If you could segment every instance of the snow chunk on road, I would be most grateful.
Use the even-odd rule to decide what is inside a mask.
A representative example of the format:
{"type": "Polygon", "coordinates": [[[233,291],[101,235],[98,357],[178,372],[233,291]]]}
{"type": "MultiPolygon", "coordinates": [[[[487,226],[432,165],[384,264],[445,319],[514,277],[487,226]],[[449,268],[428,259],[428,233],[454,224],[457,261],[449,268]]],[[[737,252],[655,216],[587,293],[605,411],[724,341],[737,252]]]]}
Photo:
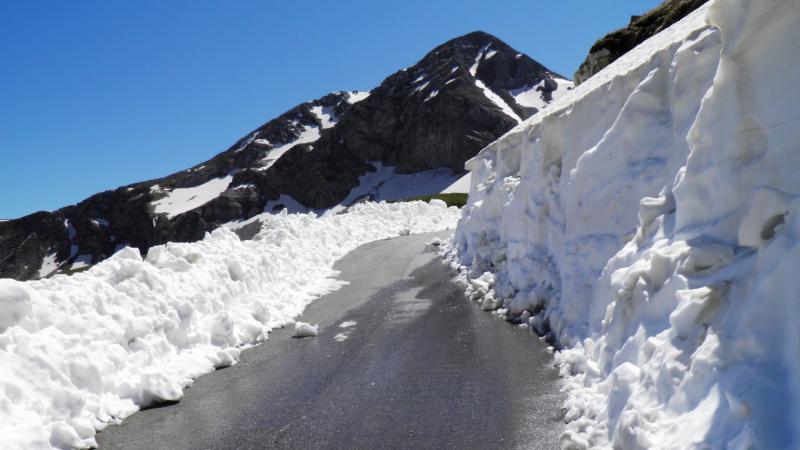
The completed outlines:
{"type": "MultiPolygon", "coordinates": [[[[224,177],[212,179],[200,185],[187,188],[178,188],[168,192],[166,196],[151,203],[155,208],[154,212],[158,214],[166,214],[169,219],[203,205],[217,197],[225,191],[233,180],[233,176],[229,175],[224,177]]],[[[163,192],[156,184],[150,189],[154,192],[163,192]]]]}
{"type": "Polygon", "coordinates": [[[297,338],[318,336],[318,325],[310,325],[309,323],[301,322],[296,322],[293,337],[297,338]]]}

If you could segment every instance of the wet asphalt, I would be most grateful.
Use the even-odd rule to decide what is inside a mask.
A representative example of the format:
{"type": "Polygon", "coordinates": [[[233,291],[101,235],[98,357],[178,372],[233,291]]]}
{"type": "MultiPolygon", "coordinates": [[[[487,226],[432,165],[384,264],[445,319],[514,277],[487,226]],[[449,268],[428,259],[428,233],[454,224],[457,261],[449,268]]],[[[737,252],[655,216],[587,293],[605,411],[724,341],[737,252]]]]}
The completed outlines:
{"type": "Polygon", "coordinates": [[[424,245],[434,236],[448,236],[448,231],[372,242],[350,253],[335,265],[348,285],[312,303],[298,320],[320,324],[319,336],[295,340],[289,327],[271,332],[266,343],[243,352],[239,364],[198,378],[179,403],[142,411],[98,434],[100,449],[388,449],[401,448],[480,449],[508,448],[555,449],[562,426],[560,407],[562,396],[552,356],[538,338],[525,328],[516,327],[485,312],[464,297],[463,288],[451,280],[455,273],[437,258],[434,247],[424,245]]]}

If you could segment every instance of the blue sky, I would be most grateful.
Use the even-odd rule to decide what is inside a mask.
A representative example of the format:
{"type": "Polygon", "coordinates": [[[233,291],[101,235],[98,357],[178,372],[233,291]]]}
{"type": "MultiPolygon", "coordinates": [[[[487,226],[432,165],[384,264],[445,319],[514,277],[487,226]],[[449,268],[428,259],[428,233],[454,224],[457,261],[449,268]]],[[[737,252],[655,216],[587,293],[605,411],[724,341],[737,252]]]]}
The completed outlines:
{"type": "Polygon", "coordinates": [[[658,4],[658,0],[596,0],[506,1],[439,0],[303,2],[238,0],[134,1],[111,0],[51,1],[28,0],[0,2],[0,194],[0,218],[14,218],[39,210],[51,210],[77,202],[94,193],[133,182],[160,177],[203,161],[233,144],[239,137],[297,104],[335,90],[367,90],[398,69],[411,65],[434,47],[450,38],[479,29],[493,34],[557,72],[570,77],[597,38],[627,23],[631,14],[639,14],[658,4]]]}

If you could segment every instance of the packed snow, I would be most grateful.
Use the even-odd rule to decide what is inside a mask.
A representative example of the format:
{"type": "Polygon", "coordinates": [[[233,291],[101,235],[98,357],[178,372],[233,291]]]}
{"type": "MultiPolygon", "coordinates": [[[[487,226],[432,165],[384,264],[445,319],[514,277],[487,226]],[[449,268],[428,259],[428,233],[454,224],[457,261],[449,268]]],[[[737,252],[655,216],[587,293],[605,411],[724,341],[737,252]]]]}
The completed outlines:
{"type": "Polygon", "coordinates": [[[71,276],[59,275],[29,283],[0,278],[0,434],[5,449],[73,448],[95,446],[94,433],[148,405],[178,400],[195,377],[235,363],[242,348],[264,340],[271,329],[290,324],[311,300],[341,285],[335,279],[334,262],[363,243],[398,235],[400,231],[427,232],[453,227],[461,213],[439,201],[386,204],[367,203],[355,206],[346,213],[321,216],[297,214],[266,214],[215,230],[197,243],[172,243],[151,248],[144,258],[136,249],[127,247],[85,271],[71,276]],[[261,230],[252,240],[241,241],[235,232],[238,228],[255,225],[261,230]]]}
{"type": "Polygon", "coordinates": [[[154,207],[154,212],[158,214],[166,214],[168,218],[172,218],[183,213],[199,207],[216,198],[226,190],[233,179],[233,176],[229,175],[224,177],[212,179],[200,185],[187,188],[179,188],[169,191],[164,191],[157,185],[151,186],[151,191],[156,194],[167,193],[164,197],[154,201],[150,204],[154,207]]]}
{"type": "Polygon", "coordinates": [[[651,38],[508,133],[467,163],[473,177],[470,198],[452,242],[444,250],[463,269],[469,295],[487,309],[548,335],[561,349],[556,356],[566,380],[566,430],[560,448],[631,449],[800,449],[800,279],[796,273],[800,263],[800,177],[796,176],[800,165],[800,91],[795,89],[800,73],[795,44],[800,41],[800,11],[795,0],[713,0],[678,23],[651,38]]]}

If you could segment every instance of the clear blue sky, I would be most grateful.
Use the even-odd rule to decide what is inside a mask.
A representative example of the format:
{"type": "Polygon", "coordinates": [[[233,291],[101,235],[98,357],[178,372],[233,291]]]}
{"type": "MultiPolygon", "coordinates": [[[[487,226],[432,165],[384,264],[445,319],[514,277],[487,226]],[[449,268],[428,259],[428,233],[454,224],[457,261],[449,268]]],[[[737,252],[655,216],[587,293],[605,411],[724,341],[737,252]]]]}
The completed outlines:
{"type": "Polygon", "coordinates": [[[94,193],[133,182],[159,177],[189,167],[225,149],[246,133],[297,104],[335,90],[367,90],[398,69],[412,64],[435,46],[451,38],[478,29],[493,34],[557,72],[571,77],[593,42],[607,32],[627,24],[630,15],[641,13],[660,3],[656,0],[539,0],[318,1],[96,0],[62,1],[20,0],[0,3],[0,218],[14,218],[39,210],[51,210],[77,202],[94,193]]]}

